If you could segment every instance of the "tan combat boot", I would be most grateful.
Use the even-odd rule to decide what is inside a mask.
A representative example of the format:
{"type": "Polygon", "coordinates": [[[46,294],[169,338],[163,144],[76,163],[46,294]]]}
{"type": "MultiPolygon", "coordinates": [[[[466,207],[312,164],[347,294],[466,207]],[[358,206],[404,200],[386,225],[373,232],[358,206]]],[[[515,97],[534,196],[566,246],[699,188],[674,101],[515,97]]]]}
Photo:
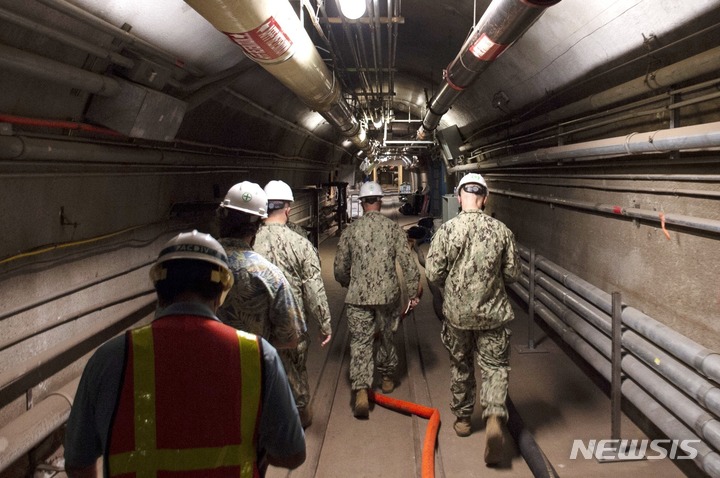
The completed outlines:
{"type": "Polygon", "coordinates": [[[460,437],[467,437],[471,435],[471,422],[470,417],[458,417],[455,422],[453,427],[456,433],[460,437]]]}
{"type": "Polygon", "coordinates": [[[381,389],[384,394],[388,394],[394,391],[395,385],[394,380],[390,377],[383,377],[382,382],[381,389]]]}
{"type": "Polygon", "coordinates": [[[299,415],[303,429],[308,428],[312,423],[313,413],[312,415],[312,410],[308,404],[306,407],[298,408],[299,415]]]}
{"type": "Polygon", "coordinates": [[[368,418],[369,414],[369,403],[367,389],[361,389],[356,391],[355,403],[353,413],[356,418],[368,418]]]}
{"type": "Polygon", "coordinates": [[[487,418],[486,425],[486,444],[484,458],[487,465],[496,465],[502,460],[504,443],[503,424],[503,419],[496,415],[491,415],[487,418]]]}

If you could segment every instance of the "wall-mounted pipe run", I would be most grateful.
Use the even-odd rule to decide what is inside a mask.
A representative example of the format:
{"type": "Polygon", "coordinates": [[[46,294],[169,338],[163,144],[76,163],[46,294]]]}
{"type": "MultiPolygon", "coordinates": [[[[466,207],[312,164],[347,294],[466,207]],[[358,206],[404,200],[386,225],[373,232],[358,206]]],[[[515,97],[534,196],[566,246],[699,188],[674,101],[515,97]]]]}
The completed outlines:
{"type": "MultiPolygon", "coordinates": [[[[627,82],[565,106],[553,110],[542,116],[511,126],[507,130],[496,136],[498,140],[518,135],[525,131],[535,130],[542,125],[551,124],[592,111],[603,111],[607,108],[622,101],[626,101],[641,97],[652,91],[660,91],[664,92],[671,87],[716,71],[720,68],[720,46],[657,70],[627,82]]],[[[486,137],[460,146],[458,149],[462,152],[470,151],[489,141],[486,137]]]]}
{"type": "Polygon", "coordinates": [[[76,378],[57,391],[49,394],[46,398],[18,418],[11,422],[0,430],[0,441],[3,445],[0,455],[0,471],[4,470],[37,445],[67,421],[80,378],[76,378]]]}
{"type": "MultiPolygon", "coordinates": [[[[622,343],[628,352],[622,359],[622,370],[627,374],[621,385],[623,396],[629,400],[671,439],[685,439],[696,440],[693,446],[698,452],[695,462],[711,476],[720,476],[720,456],[708,443],[717,448],[720,444],[720,423],[715,417],[719,390],[712,380],[717,381],[718,355],[635,309],[626,305],[622,312],[622,322],[627,327],[622,334],[622,343]]],[[[612,307],[610,295],[544,258],[536,255],[535,291],[535,312],[547,323],[590,364],[609,381],[611,374],[610,316],[612,307]]],[[[509,286],[526,303],[529,299],[530,277],[528,264],[523,264],[523,275],[518,282],[509,286]]],[[[526,247],[520,246],[520,254],[527,262],[530,252],[526,247]]]]}
{"type": "Polygon", "coordinates": [[[491,189],[490,191],[494,194],[520,198],[568,207],[598,212],[618,216],[623,216],[658,223],[673,224],[678,226],[720,234],[720,220],[701,218],[675,213],[667,213],[660,211],[615,205],[545,196],[535,195],[506,190],[491,189]]]}
{"type": "Polygon", "coordinates": [[[474,83],[477,78],[486,68],[523,35],[542,14],[546,8],[559,3],[560,0],[493,0],[466,40],[457,56],[444,72],[444,79],[438,91],[431,99],[421,127],[418,131],[418,138],[424,139],[428,133],[436,129],[442,116],[447,112],[463,91],[474,83]]]}
{"type": "Polygon", "coordinates": [[[94,73],[37,55],[0,44],[0,68],[14,71],[34,77],[65,85],[88,92],[109,97],[117,95],[120,91],[120,85],[118,81],[106,76],[94,73]]]}
{"type": "Polygon", "coordinates": [[[489,160],[482,163],[474,163],[450,168],[449,172],[487,169],[497,167],[509,166],[570,160],[574,161],[598,159],[617,156],[628,156],[638,154],[713,148],[720,146],[720,122],[713,122],[704,124],[638,133],[632,133],[628,135],[548,148],[544,148],[509,156],[489,160]]]}
{"type": "Polygon", "coordinates": [[[194,9],[220,31],[241,47],[247,56],[261,66],[297,95],[302,101],[321,115],[342,134],[347,137],[359,148],[366,151],[370,149],[369,141],[360,123],[352,114],[342,95],[340,85],[323,61],[289,2],[273,0],[184,0],[194,9]]]}

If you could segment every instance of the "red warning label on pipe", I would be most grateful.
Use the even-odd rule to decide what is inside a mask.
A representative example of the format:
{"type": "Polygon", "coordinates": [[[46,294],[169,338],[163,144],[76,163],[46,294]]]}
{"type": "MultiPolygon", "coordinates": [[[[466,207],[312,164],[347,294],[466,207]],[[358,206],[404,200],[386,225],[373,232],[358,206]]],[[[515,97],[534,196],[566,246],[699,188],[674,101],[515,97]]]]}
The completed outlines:
{"type": "Polygon", "coordinates": [[[281,57],[291,49],[293,43],[281,28],[274,18],[272,17],[256,28],[250,31],[242,33],[225,33],[229,38],[240,46],[248,56],[255,60],[262,61],[275,60],[281,57]]]}
{"type": "Polygon", "coordinates": [[[472,54],[480,60],[489,61],[495,60],[507,47],[507,45],[502,45],[494,42],[483,32],[480,37],[475,41],[469,49],[472,54]]]}

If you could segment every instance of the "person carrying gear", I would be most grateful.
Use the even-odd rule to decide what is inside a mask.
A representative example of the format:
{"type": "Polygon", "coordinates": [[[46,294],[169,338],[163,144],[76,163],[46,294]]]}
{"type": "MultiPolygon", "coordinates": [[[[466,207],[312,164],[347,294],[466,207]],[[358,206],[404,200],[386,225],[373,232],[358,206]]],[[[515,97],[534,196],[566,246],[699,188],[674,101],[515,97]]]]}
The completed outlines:
{"type": "Polygon", "coordinates": [[[268,464],[293,469],[304,463],[306,452],[304,434],[284,370],[276,350],[266,340],[222,324],[215,314],[234,282],[226,253],[218,242],[208,234],[193,231],[179,234],[165,244],[149,273],[157,294],[158,306],[154,320],[148,325],[130,330],[100,346],[89,360],[83,372],[67,424],[65,440],[65,465],[68,477],[97,477],[97,458],[103,456],[104,476],[183,476],[246,477],[263,476],[268,464]]]}
{"type": "Polygon", "coordinates": [[[508,417],[506,403],[508,383],[510,343],[510,330],[504,325],[515,317],[504,286],[518,280],[521,272],[520,262],[513,234],[503,223],[483,213],[488,196],[487,184],[481,174],[469,173],[462,178],[456,191],[462,211],[455,217],[443,224],[433,236],[425,262],[426,278],[443,292],[442,314],[444,318],[441,338],[450,355],[451,367],[451,410],[457,418],[454,426],[457,436],[465,437],[471,434],[471,419],[476,395],[476,383],[474,371],[475,355],[482,372],[482,382],[480,395],[486,427],[485,463],[496,466],[502,459],[504,442],[503,427],[508,417]]]}
{"type": "MultiPolygon", "coordinates": [[[[287,227],[290,210],[290,203],[293,199],[291,188],[283,181],[271,181],[264,187],[268,198],[268,216],[259,230],[255,239],[254,250],[268,259],[281,270],[290,284],[301,313],[301,319],[306,329],[309,318],[316,320],[320,327],[320,336],[321,346],[325,346],[330,341],[332,333],[330,311],[322,278],[320,262],[317,252],[307,238],[292,231],[287,227]]],[[[312,423],[312,413],[310,405],[310,392],[307,369],[307,354],[310,341],[307,333],[302,333],[297,348],[280,350],[280,355],[286,371],[304,428],[312,423]]]]}
{"type": "Polygon", "coordinates": [[[278,349],[293,349],[297,346],[300,336],[306,330],[302,320],[302,312],[300,307],[292,293],[292,288],[280,269],[258,253],[252,249],[262,219],[267,218],[267,198],[265,192],[258,184],[244,181],[231,187],[218,209],[220,241],[228,253],[230,267],[233,273],[236,285],[231,291],[224,306],[217,313],[222,321],[236,328],[264,337],[278,349]]]}
{"type": "MultiPolygon", "coordinates": [[[[266,185],[264,189],[268,199],[268,204],[274,201],[293,203],[294,201],[294,196],[292,190],[288,184],[279,180],[271,180],[266,185]]],[[[299,225],[290,221],[289,215],[285,225],[292,231],[307,239],[308,239],[308,231],[299,225]]]]}
{"type": "Polygon", "coordinates": [[[394,378],[398,360],[393,334],[392,326],[398,322],[401,311],[398,307],[400,296],[400,282],[396,268],[396,262],[400,265],[410,298],[408,306],[401,309],[408,311],[417,305],[421,291],[419,270],[413,258],[404,232],[396,223],[380,213],[383,191],[377,182],[369,181],[361,186],[359,196],[364,214],[345,229],[339,240],[334,263],[334,277],[341,285],[348,288],[345,300],[350,336],[350,379],[355,398],[353,412],[356,418],[367,418],[369,410],[368,389],[372,386],[375,364],[382,377],[382,393],[391,393],[395,386],[394,378]],[[373,358],[373,340],[377,330],[380,342],[373,358]]]}

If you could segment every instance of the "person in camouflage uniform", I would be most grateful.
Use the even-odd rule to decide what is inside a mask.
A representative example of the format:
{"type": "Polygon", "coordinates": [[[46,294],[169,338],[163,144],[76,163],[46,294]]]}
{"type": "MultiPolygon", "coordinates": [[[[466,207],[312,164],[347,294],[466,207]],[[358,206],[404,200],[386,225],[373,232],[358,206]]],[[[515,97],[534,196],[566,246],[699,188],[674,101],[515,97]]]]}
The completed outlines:
{"type": "Polygon", "coordinates": [[[469,173],[462,178],[456,190],[462,211],[454,218],[444,224],[434,235],[426,259],[426,277],[443,291],[443,315],[442,340],[449,353],[451,362],[451,409],[457,418],[454,428],[458,436],[469,436],[471,432],[470,419],[475,402],[476,386],[474,367],[475,355],[482,372],[481,399],[486,427],[485,461],[489,465],[497,464],[501,458],[504,438],[502,428],[508,416],[506,405],[509,365],[509,350],[510,331],[504,325],[515,317],[505,289],[505,284],[516,281],[520,275],[520,262],[513,234],[503,223],[483,213],[488,194],[487,184],[481,174],[469,173]]]}
{"type": "MultiPolygon", "coordinates": [[[[317,253],[310,241],[291,230],[286,226],[290,211],[290,204],[294,199],[290,187],[282,181],[270,181],[264,189],[268,199],[268,216],[259,230],[255,240],[254,249],[280,268],[290,284],[301,313],[301,319],[306,329],[309,317],[316,320],[320,326],[321,346],[325,346],[330,341],[332,332],[330,311],[324,286],[321,275],[321,268],[317,253]]],[[[307,333],[302,333],[297,348],[280,350],[280,355],[290,383],[303,426],[308,427],[312,421],[312,417],[307,369],[307,353],[310,340],[307,333]]]]}
{"type": "Polygon", "coordinates": [[[398,307],[401,291],[395,263],[400,264],[410,298],[410,307],[417,305],[421,291],[419,271],[411,253],[405,234],[397,224],[380,213],[382,190],[378,184],[371,181],[362,185],[359,196],[364,212],[362,217],[350,224],[342,234],[337,249],[334,264],[334,277],[341,285],[348,288],[345,300],[350,337],[350,378],[355,397],[353,413],[358,418],[367,418],[369,409],[367,389],[372,386],[375,363],[382,377],[382,391],[389,394],[394,388],[394,376],[398,361],[393,335],[392,325],[398,321],[400,313],[398,307]],[[378,332],[379,344],[373,359],[373,348],[375,333],[378,332]]]}
{"type": "Polygon", "coordinates": [[[222,307],[218,310],[218,316],[223,322],[241,330],[255,334],[267,339],[278,350],[295,348],[305,330],[300,307],[293,295],[291,286],[279,268],[251,248],[253,244],[262,218],[267,217],[267,198],[262,188],[254,183],[243,181],[229,190],[218,211],[220,230],[220,242],[227,253],[230,267],[235,279],[235,283],[222,307]]]}

